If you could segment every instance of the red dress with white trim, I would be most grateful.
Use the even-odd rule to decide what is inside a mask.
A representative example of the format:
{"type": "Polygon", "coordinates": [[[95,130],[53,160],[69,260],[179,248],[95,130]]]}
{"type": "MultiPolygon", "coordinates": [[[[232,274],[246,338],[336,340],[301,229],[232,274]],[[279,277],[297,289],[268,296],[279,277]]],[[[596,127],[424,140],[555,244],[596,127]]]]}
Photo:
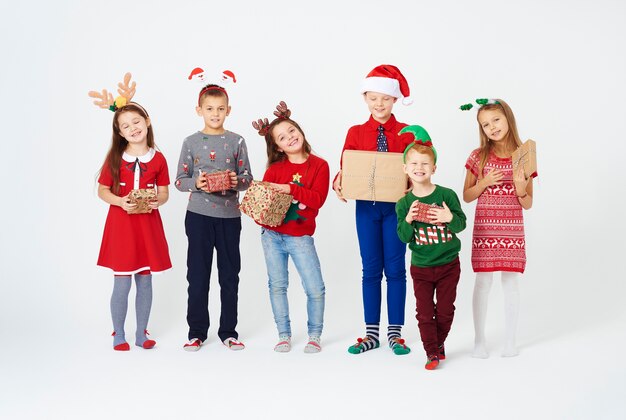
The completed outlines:
{"type": "MultiPolygon", "coordinates": [[[[525,240],[523,214],[523,209],[518,200],[513,180],[512,158],[500,158],[491,152],[483,170],[483,176],[493,169],[499,169],[503,175],[502,184],[487,187],[478,198],[475,215],[472,244],[472,252],[471,261],[474,272],[485,272],[502,271],[523,273],[526,265],[525,240]]],[[[470,155],[465,166],[478,180],[479,177],[480,149],[475,149],[470,155]]]]}
{"type": "MultiPolygon", "coordinates": [[[[158,210],[143,214],[129,214],[119,206],[111,205],[106,219],[100,252],[97,265],[112,269],[116,275],[127,275],[147,270],[156,273],[172,268],[168,248],[160,215],[158,210]]],[[[170,185],[169,176],[166,160],[160,152],[151,149],[145,156],[136,157],[123,153],[120,171],[120,190],[117,196],[126,196],[131,190],[141,188],[153,188],[170,185]]],[[[110,172],[105,164],[97,183],[107,186],[112,186],[113,182],[110,172]]]]}

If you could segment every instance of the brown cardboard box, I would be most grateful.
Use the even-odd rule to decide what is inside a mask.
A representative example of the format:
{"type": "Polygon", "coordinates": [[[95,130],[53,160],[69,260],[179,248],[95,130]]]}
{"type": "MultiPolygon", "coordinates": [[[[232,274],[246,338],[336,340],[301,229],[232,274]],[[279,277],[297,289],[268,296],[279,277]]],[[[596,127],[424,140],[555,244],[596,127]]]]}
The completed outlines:
{"type": "Polygon", "coordinates": [[[406,194],[408,176],[403,171],[402,153],[361,151],[353,150],[344,150],[342,160],[341,187],[343,196],[348,199],[388,202],[396,202],[406,194]]]}
{"type": "Polygon", "coordinates": [[[537,176],[536,146],[536,142],[529,139],[520,146],[512,155],[513,169],[514,175],[517,170],[518,166],[522,164],[525,177],[528,178],[537,176]]]}
{"type": "Polygon", "coordinates": [[[240,205],[240,210],[257,222],[272,227],[281,225],[291,204],[293,199],[292,195],[283,193],[271,187],[268,182],[252,181],[240,205]]]}
{"type": "Polygon", "coordinates": [[[149,189],[136,189],[131,191],[129,195],[129,202],[137,205],[134,209],[128,212],[128,214],[136,214],[151,213],[152,209],[150,206],[150,202],[156,200],[156,193],[155,189],[151,188],[149,189]]]}

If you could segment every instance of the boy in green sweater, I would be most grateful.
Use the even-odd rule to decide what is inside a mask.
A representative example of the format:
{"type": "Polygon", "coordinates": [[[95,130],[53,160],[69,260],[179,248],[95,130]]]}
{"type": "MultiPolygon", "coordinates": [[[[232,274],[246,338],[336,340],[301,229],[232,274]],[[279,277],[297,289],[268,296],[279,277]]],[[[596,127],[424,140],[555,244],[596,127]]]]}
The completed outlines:
{"type": "Polygon", "coordinates": [[[458,256],[461,246],[456,234],[466,228],[466,218],[456,194],[453,190],[431,183],[431,176],[435,173],[437,155],[427,131],[418,125],[404,127],[399,133],[412,132],[416,140],[404,150],[404,169],[411,181],[412,189],[395,204],[398,222],[397,231],[400,240],[408,244],[412,254],[410,271],[413,281],[417,318],[420,334],[427,357],[425,368],[429,370],[435,369],[441,360],[445,359],[444,343],[453,321],[455,307],[456,289],[460,274],[460,264],[458,256]]]}

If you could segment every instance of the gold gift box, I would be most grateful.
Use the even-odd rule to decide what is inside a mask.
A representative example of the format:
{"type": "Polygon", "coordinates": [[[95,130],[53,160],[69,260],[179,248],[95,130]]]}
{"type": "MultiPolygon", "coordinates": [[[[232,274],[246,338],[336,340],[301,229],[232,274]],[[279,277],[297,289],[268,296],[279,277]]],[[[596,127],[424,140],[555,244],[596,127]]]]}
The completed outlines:
{"type": "Polygon", "coordinates": [[[266,226],[275,227],[281,225],[292,202],[293,196],[289,194],[283,193],[274,188],[272,188],[268,182],[252,181],[240,205],[240,210],[257,222],[266,226]]]}
{"type": "Polygon", "coordinates": [[[128,197],[131,204],[136,204],[135,208],[128,212],[130,214],[136,214],[151,213],[152,209],[150,206],[150,202],[156,200],[156,193],[155,189],[151,188],[149,189],[136,189],[131,191],[128,197]]]}
{"type": "Polygon", "coordinates": [[[388,202],[396,202],[406,194],[408,177],[403,169],[403,153],[359,151],[355,150],[344,150],[342,158],[341,186],[343,196],[348,199],[388,202]]]}

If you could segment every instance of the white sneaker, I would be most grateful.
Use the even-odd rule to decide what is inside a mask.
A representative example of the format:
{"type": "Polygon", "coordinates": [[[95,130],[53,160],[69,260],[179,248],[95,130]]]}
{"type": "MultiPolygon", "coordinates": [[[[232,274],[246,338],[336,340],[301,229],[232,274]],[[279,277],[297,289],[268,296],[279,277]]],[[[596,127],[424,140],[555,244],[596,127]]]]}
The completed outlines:
{"type": "Polygon", "coordinates": [[[232,337],[229,337],[223,341],[223,344],[227,347],[232,350],[242,350],[246,347],[243,343],[232,337]]]}
{"type": "Polygon", "coordinates": [[[183,347],[185,351],[190,351],[194,352],[199,350],[202,344],[201,340],[197,338],[194,338],[189,341],[183,347]]]}

